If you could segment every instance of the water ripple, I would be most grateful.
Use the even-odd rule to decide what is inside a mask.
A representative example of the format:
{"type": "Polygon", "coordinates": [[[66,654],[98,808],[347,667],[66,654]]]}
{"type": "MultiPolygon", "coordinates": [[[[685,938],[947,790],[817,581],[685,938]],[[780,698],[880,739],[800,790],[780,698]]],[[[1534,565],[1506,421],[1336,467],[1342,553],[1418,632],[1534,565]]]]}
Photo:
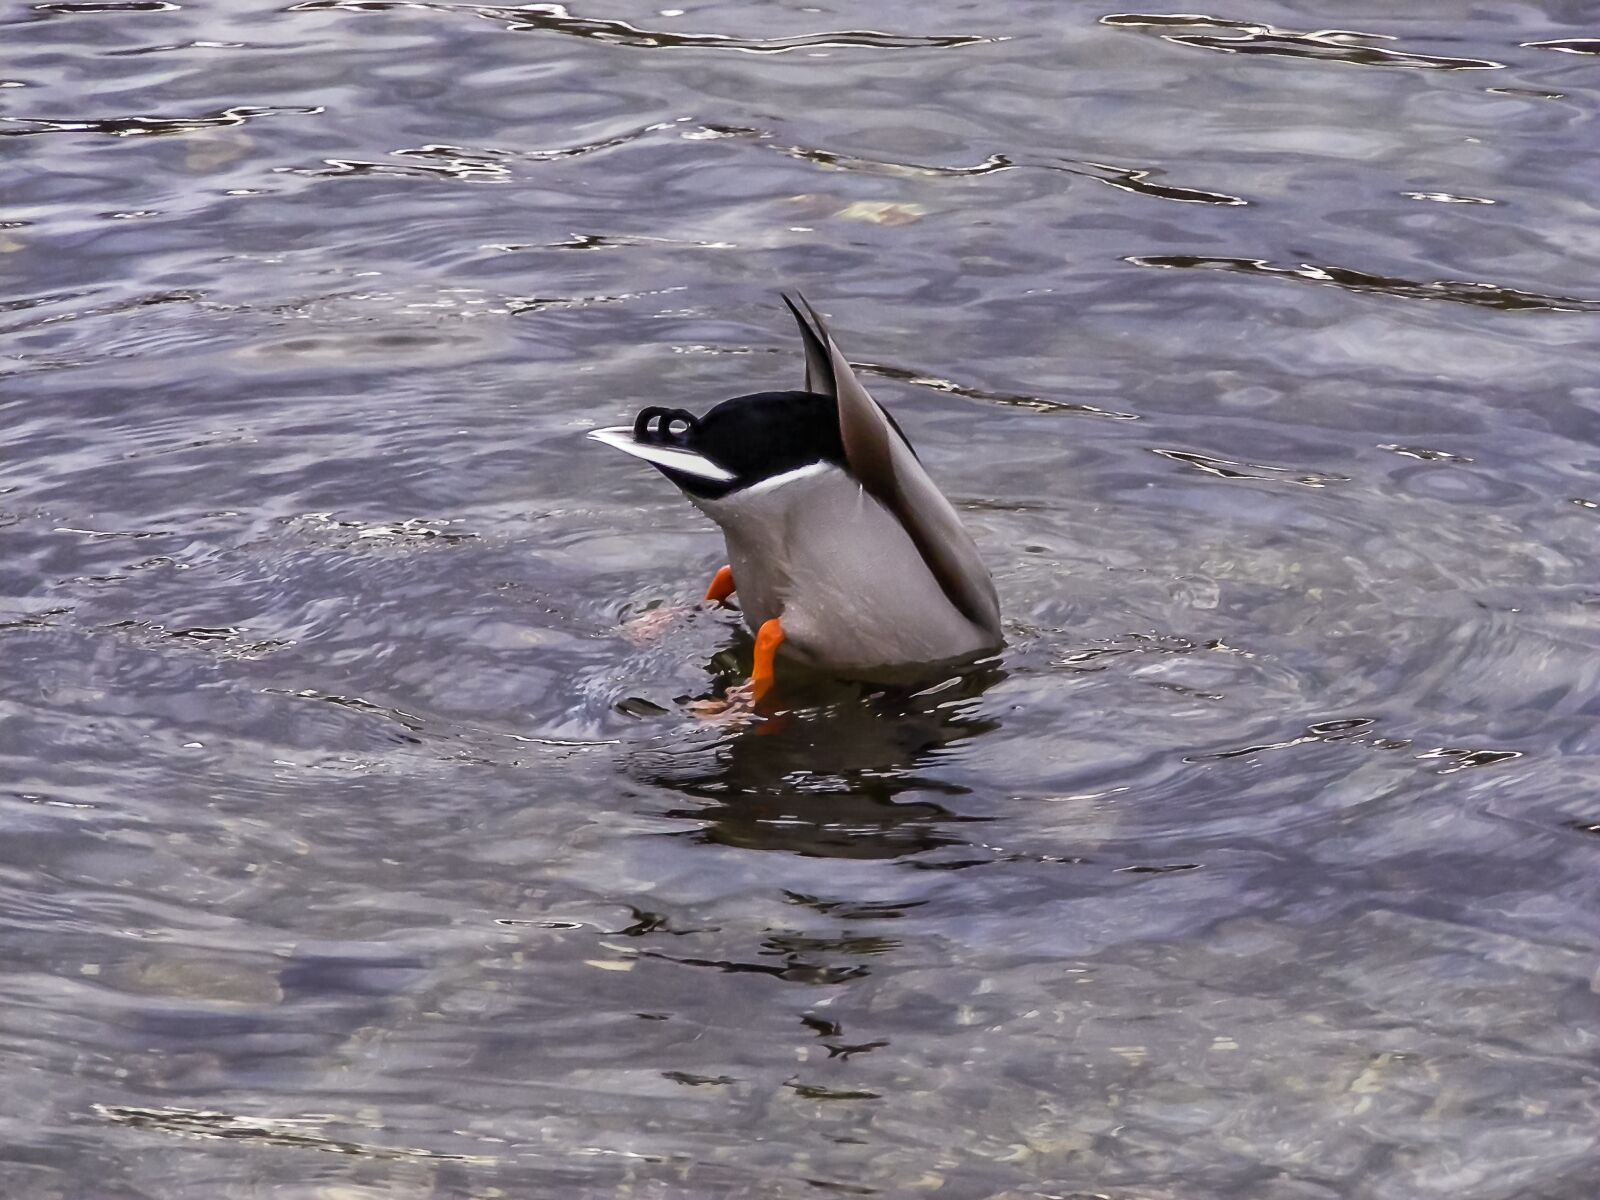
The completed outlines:
{"type": "Polygon", "coordinates": [[[1404,191],[1402,195],[1410,199],[1460,205],[1495,205],[1498,201],[1488,198],[1433,191],[1404,191]]]}
{"type": "MultiPolygon", "coordinates": [[[[84,298],[95,293],[91,291],[62,291],[15,299],[0,301],[0,313],[24,311],[34,308],[84,298]]],[[[0,332],[10,332],[10,329],[0,329],[0,332]]]]}
{"type": "Polygon", "coordinates": [[[484,1157],[442,1153],[421,1149],[392,1147],[335,1139],[317,1131],[339,1118],[322,1115],[299,1118],[270,1118],[175,1107],[152,1108],[121,1105],[95,1104],[95,1113],[117,1124],[191,1138],[248,1142],[259,1145],[308,1149],[374,1159],[423,1159],[483,1163],[495,1161],[484,1157]]]}
{"type": "Polygon", "coordinates": [[[459,521],[441,519],[409,518],[391,522],[371,522],[337,518],[330,512],[316,512],[294,517],[281,519],[281,523],[299,529],[332,535],[342,544],[349,545],[357,541],[385,545],[432,543],[446,545],[479,539],[479,535],[470,531],[450,529],[459,521]]]}
{"type": "Polygon", "coordinates": [[[1161,457],[1182,463],[1206,474],[1230,480],[1253,480],[1290,483],[1311,488],[1322,488],[1331,483],[1348,482],[1349,477],[1336,474],[1231,460],[1189,451],[1161,448],[1151,448],[1151,452],[1161,457]]]}
{"type": "Polygon", "coordinates": [[[1186,255],[1136,255],[1125,258],[1130,264],[1167,269],[1199,269],[1296,280],[1363,293],[1377,293],[1410,299],[1435,300],[1510,311],[1600,312],[1600,299],[1543,294],[1483,282],[1452,280],[1418,281],[1323,264],[1305,263],[1294,266],[1275,265],[1266,260],[1237,257],[1186,255]]]}
{"type": "Polygon", "coordinates": [[[1257,54],[1321,60],[1360,66],[1391,66],[1439,70],[1477,70],[1502,68],[1506,64],[1486,59],[1448,57],[1361,44],[1372,41],[1394,41],[1393,36],[1338,30],[1300,32],[1278,28],[1268,24],[1201,15],[1114,14],[1101,17],[1102,25],[1157,30],[1200,30],[1216,32],[1159,33],[1165,42],[1228,53],[1257,54]]]}
{"type": "Polygon", "coordinates": [[[1095,163],[1083,163],[1083,169],[1063,166],[1055,168],[1093,179],[1118,189],[1155,198],[1184,203],[1195,203],[1226,206],[1243,206],[1250,203],[1243,198],[1229,194],[1154,182],[1163,173],[1159,170],[1120,167],[1095,163]]]}
{"type": "Polygon", "coordinates": [[[642,235],[598,234],[573,233],[563,240],[543,243],[490,243],[481,248],[506,253],[517,253],[538,250],[596,250],[617,249],[646,245],[688,246],[707,249],[736,249],[738,244],[732,242],[642,235]]]}
{"type": "MultiPolygon", "coordinates": [[[[793,145],[780,148],[788,157],[833,169],[850,170],[901,178],[966,178],[983,176],[1013,169],[1019,165],[1008,155],[992,153],[982,161],[971,166],[930,166],[890,160],[877,159],[813,147],[793,145]]],[[[737,132],[764,137],[772,136],[759,130],[741,130],[737,132]]]]}
{"type": "Polygon", "coordinates": [[[119,50],[109,50],[104,52],[106,57],[136,57],[152,54],[172,52],[193,49],[232,49],[262,48],[244,42],[195,39],[191,41],[142,46],[119,50]]]}
{"type": "Polygon", "coordinates": [[[1138,414],[1107,409],[1084,403],[1056,400],[1029,394],[994,391],[957,383],[946,379],[886,364],[862,361],[852,363],[859,371],[937,391],[1042,413],[1067,413],[1124,421],[1139,420],[1138,414]]]}
{"type": "MultiPolygon", "coordinates": [[[[280,1192],[694,1196],[739,1192],[1070,1192],[1090,1177],[1106,1195],[1455,1195],[1584,1187],[1597,1146],[1585,1008],[1600,946],[1587,915],[1600,814],[1592,800],[1600,690],[1600,413],[1588,145],[1585,5],[1490,5],[1372,18],[1399,42],[1312,34],[1277,58],[1262,25],[1098,26],[1099,10],[1041,6],[768,8],[450,0],[313,8],[17,1],[0,112],[15,162],[0,191],[0,373],[7,456],[0,483],[0,809],[13,853],[0,864],[0,1023],[17,1110],[0,1194],[245,1196],[270,1172],[280,1192]],[[579,451],[576,436],[660,394],[714,398],[797,372],[793,331],[759,317],[778,278],[882,323],[869,385],[924,402],[943,478],[997,576],[1010,643],[1000,659],[917,692],[786,677],[783,714],[747,723],[710,710],[748,673],[753,642],[736,613],[698,605],[718,534],[653,473],[579,451]],[[1000,46],[804,49],[780,37],[849,27],[1024,34],[1000,46]],[[1315,57],[1379,49],[1516,62],[1499,75],[1429,71],[1389,55],[1344,72],[1315,57]],[[654,27],[739,36],[659,48],[654,27]],[[1525,318],[1480,306],[1505,302],[1583,311],[1525,318]],[[328,106],[276,120],[239,106],[328,106]],[[728,1138],[758,1110],[760,1144],[728,1138]]],[[[1221,13],[1302,31],[1359,19],[1304,1],[1216,4],[1221,13]]]]}
{"type": "Polygon", "coordinates": [[[512,7],[434,3],[427,0],[303,0],[286,11],[324,11],[381,12],[393,9],[423,9],[440,12],[469,14],[499,23],[510,32],[549,32],[616,45],[640,48],[690,48],[727,50],[759,54],[778,54],[805,49],[830,48],[914,49],[951,48],[1006,41],[1005,37],[967,34],[939,35],[893,34],[867,30],[833,31],[774,38],[755,38],[724,34],[647,30],[618,19],[604,19],[574,15],[564,4],[544,3],[512,7]]]}
{"type": "Polygon", "coordinates": [[[450,179],[459,182],[505,182],[513,178],[511,162],[554,162],[575,158],[626,145],[648,135],[680,125],[687,117],[673,121],[653,123],[624,133],[567,146],[522,150],[437,144],[388,151],[393,156],[410,160],[404,163],[348,158],[328,158],[318,167],[277,167],[275,173],[324,178],[375,176],[403,178],[450,179]]]}
{"type": "Polygon", "coordinates": [[[218,112],[197,117],[126,116],[92,119],[65,119],[0,117],[0,123],[12,128],[0,128],[0,136],[20,137],[56,133],[84,132],[119,137],[171,135],[209,128],[239,126],[259,117],[273,115],[314,115],[324,112],[323,106],[234,106],[218,112]]]}
{"type": "Polygon", "coordinates": [[[1485,89],[1485,93],[1498,95],[1517,96],[1548,100],[1560,100],[1565,98],[1565,93],[1522,87],[1490,87],[1485,89]]]}
{"type": "MultiPolygon", "coordinates": [[[[924,372],[890,364],[863,360],[851,360],[851,365],[860,372],[943,393],[1041,413],[1058,413],[1087,416],[1119,421],[1133,421],[1142,419],[1139,414],[1106,408],[1082,402],[1060,400],[1027,393],[998,391],[960,383],[924,372]]],[[[782,354],[781,350],[754,347],[699,344],[685,344],[672,347],[674,353],[691,355],[741,356],[757,354],[782,354]]],[[[717,243],[693,243],[716,247],[717,243]]],[[[517,249],[521,247],[509,246],[496,249],[517,249]]],[[[572,243],[555,243],[564,248],[572,243]]]]}
{"type": "Polygon", "coordinates": [[[1523,752],[1511,750],[1442,746],[1430,749],[1414,756],[1419,760],[1443,760],[1444,764],[1437,770],[1437,774],[1451,774],[1464,770],[1488,767],[1523,757],[1523,752]]]}
{"type": "MultiPolygon", "coordinates": [[[[78,309],[47,313],[7,326],[0,327],[0,334],[10,334],[45,326],[172,304],[198,304],[204,299],[204,293],[185,290],[174,290],[139,295],[78,309]]],[[[0,304],[0,311],[23,311],[96,295],[96,291],[60,293],[0,304]]]]}
{"type": "Polygon", "coordinates": [[[92,15],[114,13],[150,13],[178,11],[182,6],[169,0],[75,0],[51,0],[32,5],[30,11],[48,16],[92,15]]]}
{"type": "Polygon", "coordinates": [[[639,127],[621,134],[565,147],[525,150],[434,144],[390,151],[393,156],[422,161],[398,163],[348,158],[325,158],[319,167],[276,167],[279,173],[316,177],[378,176],[447,179],[463,182],[505,182],[514,177],[510,163],[561,161],[627,145],[654,134],[675,130],[677,138],[687,141],[742,139],[765,146],[786,157],[830,170],[906,179],[972,179],[1018,170],[1047,170],[1089,179],[1128,193],[1179,203],[1245,207],[1250,201],[1230,193],[1161,182],[1164,172],[1160,168],[1124,166],[1070,158],[1017,155],[998,151],[971,165],[927,164],[862,155],[805,144],[777,144],[772,130],[720,122],[694,122],[694,117],[682,116],[639,127]]]}
{"type": "Polygon", "coordinates": [[[393,155],[424,160],[420,162],[394,163],[356,159],[324,159],[322,167],[275,167],[276,173],[325,178],[356,176],[380,176],[406,178],[450,179],[459,182],[508,182],[512,177],[512,171],[496,157],[498,152],[469,151],[458,147],[427,146],[391,151],[393,155]]]}
{"type": "Polygon", "coordinates": [[[1264,753],[1308,745],[1342,742],[1383,751],[1416,750],[1410,757],[1419,762],[1441,762],[1435,773],[1443,775],[1492,766],[1524,757],[1521,751],[1469,747],[1441,746],[1417,750],[1412,739],[1383,736],[1377,733],[1377,719],[1368,717],[1356,717],[1317,722],[1306,726],[1303,733],[1280,740],[1184,756],[1184,762],[1191,763],[1219,762],[1244,758],[1253,759],[1264,753]]]}
{"type": "Polygon", "coordinates": [[[1057,171],[1090,179],[1124,191],[1176,202],[1232,206],[1248,205],[1246,199],[1226,193],[1156,182],[1163,172],[1157,169],[1126,167],[1084,160],[1031,158],[993,152],[979,163],[969,166],[933,166],[854,155],[819,148],[796,145],[781,148],[785,155],[833,169],[857,171],[900,178],[973,178],[1012,170],[1027,169],[1057,171]]]}
{"type": "Polygon", "coordinates": [[[1443,450],[1392,443],[1384,443],[1377,448],[1403,456],[1425,461],[1433,461],[1466,464],[1474,462],[1472,458],[1443,450]]]}
{"type": "Polygon", "coordinates": [[[1575,38],[1544,41],[1536,41],[1520,43],[1523,47],[1545,49],[1562,53],[1585,55],[1600,55],[1600,39],[1590,38],[1575,38]]]}

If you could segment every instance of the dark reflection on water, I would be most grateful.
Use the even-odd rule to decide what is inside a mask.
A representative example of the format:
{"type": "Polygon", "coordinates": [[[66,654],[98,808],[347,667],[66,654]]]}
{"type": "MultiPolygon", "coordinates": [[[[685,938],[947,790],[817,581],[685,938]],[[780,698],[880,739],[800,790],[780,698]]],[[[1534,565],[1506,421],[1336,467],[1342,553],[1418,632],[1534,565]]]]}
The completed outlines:
{"type": "Polygon", "coordinates": [[[674,737],[670,745],[640,749],[629,758],[629,775],[643,782],[680,792],[705,807],[670,810],[666,815],[696,822],[695,839],[726,845],[843,858],[890,858],[965,844],[957,831],[961,823],[988,818],[964,817],[947,806],[973,791],[967,784],[940,780],[937,764],[967,741],[998,729],[999,721],[974,712],[976,698],[1004,677],[1002,670],[986,669],[935,688],[933,693],[858,695],[790,712],[700,744],[674,737]]]}
{"type": "Polygon", "coordinates": [[[17,3],[1,12],[0,461],[0,1035],[6,1044],[0,1196],[59,1200],[418,1197],[1193,1196],[1285,1200],[1586,1200],[1593,1190],[1600,748],[1600,313],[1592,175],[1595,27],[1583,5],[1419,6],[1362,18],[1300,0],[1199,14],[1125,14],[1025,0],[990,6],[523,5],[317,1],[299,4],[17,3]],[[791,680],[783,713],[759,722],[722,703],[750,663],[738,616],[695,604],[722,551],[714,532],[658,478],[585,447],[580,433],[652,402],[690,407],[800,379],[780,286],[816,300],[970,523],[1003,593],[1009,646],[987,668],[913,691],[791,680]]]}

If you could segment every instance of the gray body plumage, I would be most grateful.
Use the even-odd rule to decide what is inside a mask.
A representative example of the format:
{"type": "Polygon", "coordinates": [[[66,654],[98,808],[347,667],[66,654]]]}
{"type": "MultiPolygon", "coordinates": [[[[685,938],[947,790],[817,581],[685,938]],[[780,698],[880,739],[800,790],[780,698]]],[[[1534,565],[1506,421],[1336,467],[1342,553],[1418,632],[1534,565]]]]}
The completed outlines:
{"type": "Polygon", "coordinates": [[[770,618],[781,618],[788,650],[813,666],[844,675],[869,673],[876,669],[967,658],[997,646],[997,639],[961,614],[946,596],[900,521],[842,468],[824,463],[787,473],[716,500],[690,499],[722,528],[745,622],[755,631],[770,618]]]}

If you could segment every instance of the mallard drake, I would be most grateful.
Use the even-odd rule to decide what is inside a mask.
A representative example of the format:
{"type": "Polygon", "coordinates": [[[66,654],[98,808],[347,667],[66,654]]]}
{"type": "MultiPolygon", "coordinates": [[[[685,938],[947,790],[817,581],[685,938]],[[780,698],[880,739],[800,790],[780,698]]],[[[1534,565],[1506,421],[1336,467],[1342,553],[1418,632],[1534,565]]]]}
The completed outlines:
{"type": "Polygon", "coordinates": [[[1003,642],[996,591],[974,542],[895,421],[867,392],[813,307],[783,297],[802,334],[806,365],[804,390],[763,392],[727,399],[699,417],[679,408],[645,407],[630,425],[592,430],[587,436],[651,463],[722,529],[729,562],[716,573],[705,599],[721,604],[737,591],[744,619],[756,636],[753,692],[758,701],[771,689],[779,654],[840,677],[870,680],[903,674],[907,667],[969,659],[997,649],[1003,642]]]}

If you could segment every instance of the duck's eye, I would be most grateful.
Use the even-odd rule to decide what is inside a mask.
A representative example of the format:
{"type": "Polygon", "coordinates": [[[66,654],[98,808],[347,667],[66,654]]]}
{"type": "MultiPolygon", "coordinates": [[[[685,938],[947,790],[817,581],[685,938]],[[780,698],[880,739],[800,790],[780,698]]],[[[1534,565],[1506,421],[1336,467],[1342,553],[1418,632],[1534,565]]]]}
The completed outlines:
{"type": "Polygon", "coordinates": [[[698,427],[698,419],[683,409],[670,410],[657,406],[644,408],[637,416],[634,427],[635,439],[644,442],[681,441],[698,427]]]}
{"type": "Polygon", "coordinates": [[[648,441],[659,434],[659,424],[666,411],[658,406],[651,406],[640,411],[636,418],[634,426],[634,438],[639,441],[648,441]],[[657,429],[651,429],[652,422],[657,422],[657,429]]]}

